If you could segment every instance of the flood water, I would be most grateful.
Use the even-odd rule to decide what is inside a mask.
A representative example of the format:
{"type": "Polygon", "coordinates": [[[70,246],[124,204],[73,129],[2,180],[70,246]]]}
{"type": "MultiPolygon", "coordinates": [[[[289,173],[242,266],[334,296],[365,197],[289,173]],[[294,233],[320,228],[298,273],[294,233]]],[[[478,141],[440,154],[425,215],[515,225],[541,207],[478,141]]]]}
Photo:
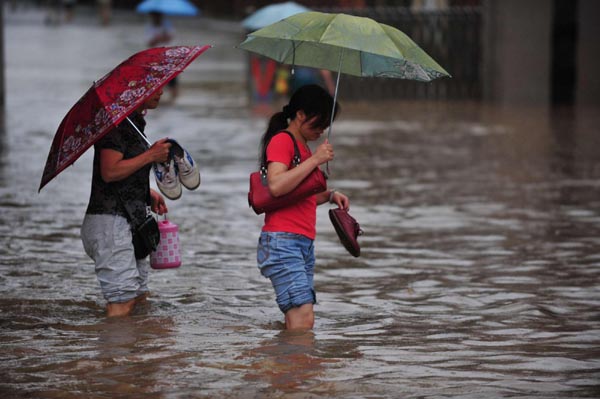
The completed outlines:
{"type": "Polygon", "coordinates": [[[293,334],[282,332],[282,317],[275,304],[272,288],[256,269],[255,248],[262,220],[246,206],[247,176],[256,166],[257,142],[267,120],[251,111],[244,89],[244,54],[232,47],[241,40],[241,33],[230,25],[202,19],[197,27],[188,22],[178,32],[181,44],[215,44],[182,74],[180,99],[148,113],[147,133],[154,140],[167,135],[175,138],[192,153],[201,166],[202,186],[169,203],[171,220],[179,225],[184,260],[181,269],[152,271],[150,302],[128,318],[107,320],[92,263],[83,251],[79,231],[89,194],[92,150],[38,193],[37,189],[51,140],[64,114],[95,80],[143,45],[143,18],[120,16],[109,29],[99,27],[92,15],[82,15],[72,25],[44,26],[42,12],[5,13],[7,107],[4,132],[0,137],[0,398],[483,398],[600,398],[600,115],[594,110],[515,106],[499,108],[477,104],[407,103],[349,104],[339,94],[344,110],[332,133],[336,155],[329,184],[351,196],[351,213],[363,227],[361,258],[353,258],[342,248],[327,217],[327,205],[318,210],[315,328],[313,333],[293,334]]]}

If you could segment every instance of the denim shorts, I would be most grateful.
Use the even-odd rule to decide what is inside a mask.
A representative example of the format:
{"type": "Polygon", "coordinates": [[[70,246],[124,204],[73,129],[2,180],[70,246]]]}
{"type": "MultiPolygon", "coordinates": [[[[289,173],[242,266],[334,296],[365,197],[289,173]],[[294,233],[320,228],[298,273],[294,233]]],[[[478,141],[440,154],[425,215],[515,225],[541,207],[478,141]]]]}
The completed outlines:
{"type": "Polygon", "coordinates": [[[262,275],[270,279],[275,290],[277,303],[281,311],[285,313],[291,308],[300,306],[308,303],[312,304],[316,303],[316,295],[314,289],[314,271],[315,261],[313,240],[298,234],[279,232],[262,232],[260,236],[257,251],[257,263],[262,275]]]}
{"type": "Polygon", "coordinates": [[[81,236],[85,252],[95,261],[95,270],[104,298],[110,303],[119,303],[126,302],[148,291],[149,262],[147,258],[136,260],[132,240],[132,235],[129,223],[124,217],[116,215],[92,215],[86,214],[81,229],[81,236]]]}

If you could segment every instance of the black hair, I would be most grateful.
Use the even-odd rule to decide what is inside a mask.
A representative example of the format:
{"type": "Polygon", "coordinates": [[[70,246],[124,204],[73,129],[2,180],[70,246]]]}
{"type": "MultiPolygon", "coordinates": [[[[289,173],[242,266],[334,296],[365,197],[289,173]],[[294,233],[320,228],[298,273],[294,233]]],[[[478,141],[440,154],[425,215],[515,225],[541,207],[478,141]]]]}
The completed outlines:
{"type": "Polygon", "coordinates": [[[302,86],[295,91],[291,97],[288,104],[283,107],[282,111],[276,113],[271,117],[268,127],[261,139],[259,161],[262,164],[266,164],[266,150],[270,141],[275,134],[287,128],[289,124],[287,119],[291,120],[295,119],[297,111],[302,110],[306,115],[308,120],[317,117],[312,123],[312,127],[316,127],[324,129],[330,126],[332,109],[334,113],[333,118],[334,120],[340,110],[340,105],[336,102],[335,107],[333,97],[324,89],[320,86],[315,84],[311,84],[302,86]]]}

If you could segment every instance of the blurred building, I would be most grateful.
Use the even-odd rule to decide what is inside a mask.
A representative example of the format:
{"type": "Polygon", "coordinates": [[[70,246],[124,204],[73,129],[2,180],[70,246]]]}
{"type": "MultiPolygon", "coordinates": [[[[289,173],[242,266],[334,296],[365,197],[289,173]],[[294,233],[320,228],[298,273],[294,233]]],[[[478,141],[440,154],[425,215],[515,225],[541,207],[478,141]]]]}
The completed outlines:
{"type": "Polygon", "coordinates": [[[596,72],[600,70],[600,26],[597,22],[597,17],[600,13],[600,3],[596,0],[483,0],[483,62],[482,66],[483,98],[500,103],[595,104],[600,103],[600,78],[596,72]]]}
{"type": "Polygon", "coordinates": [[[483,100],[501,104],[523,104],[528,103],[566,105],[600,104],[600,76],[594,72],[600,70],[600,26],[595,20],[600,13],[600,2],[596,0],[444,0],[374,1],[364,0],[364,6],[344,9],[335,2],[322,2],[319,10],[331,12],[341,12],[368,17],[398,28],[409,35],[421,47],[452,74],[452,78],[427,83],[345,77],[341,83],[345,98],[392,98],[458,100],[483,100]],[[328,8],[323,5],[332,3],[337,4],[328,8]]]}
{"type": "MultiPolygon", "coordinates": [[[[600,69],[600,25],[595,20],[600,13],[600,1],[596,0],[296,0],[296,2],[316,10],[365,16],[395,27],[406,33],[452,75],[452,79],[443,79],[426,84],[388,79],[365,79],[345,77],[340,83],[345,99],[367,99],[390,98],[454,100],[483,100],[499,103],[594,104],[600,103],[600,78],[595,72],[600,69]]],[[[217,2],[190,0],[200,8],[203,16],[240,20],[257,8],[286,0],[221,0],[217,2]]],[[[113,0],[114,8],[134,8],[141,0],[113,0]]],[[[95,3],[95,0],[77,0],[80,4],[95,3]]]]}

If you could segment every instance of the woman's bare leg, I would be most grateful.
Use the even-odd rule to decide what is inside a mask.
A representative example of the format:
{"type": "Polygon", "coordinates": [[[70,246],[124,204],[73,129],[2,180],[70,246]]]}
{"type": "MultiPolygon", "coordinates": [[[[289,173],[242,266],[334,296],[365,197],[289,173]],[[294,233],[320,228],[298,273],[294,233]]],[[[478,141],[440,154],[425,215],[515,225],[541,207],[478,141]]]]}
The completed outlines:
{"type": "Polygon", "coordinates": [[[285,315],[285,322],[287,330],[309,330],[313,328],[314,324],[314,319],[313,304],[303,304],[305,305],[288,310],[285,315]]]}
{"type": "Polygon", "coordinates": [[[116,317],[125,316],[129,315],[132,311],[136,302],[136,297],[126,302],[120,303],[108,303],[106,309],[107,307],[107,317],[116,317]]]}

